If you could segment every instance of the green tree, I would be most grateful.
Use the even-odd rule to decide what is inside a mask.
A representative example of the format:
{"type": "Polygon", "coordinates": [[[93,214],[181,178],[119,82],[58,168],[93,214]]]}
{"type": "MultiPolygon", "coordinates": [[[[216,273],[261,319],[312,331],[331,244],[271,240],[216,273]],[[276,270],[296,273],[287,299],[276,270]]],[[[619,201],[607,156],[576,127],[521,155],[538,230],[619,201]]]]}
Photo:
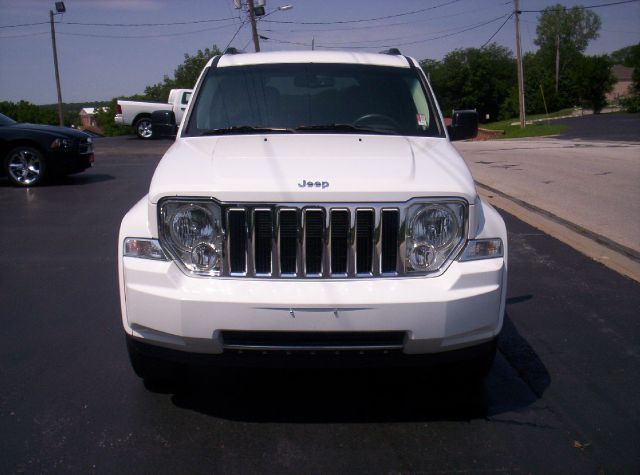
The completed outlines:
{"type": "Polygon", "coordinates": [[[542,10],[539,18],[534,42],[539,48],[538,54],[543,63],[550,71],[554,71],[559,77],[559,81],[555,86],[559,92],[563,87],[562,81],[575,64],[579,62],[590,41],[598,37],[601,24],[601,19],[597,14],[580,6],[569,8],[556,4],[542,10]],[[557,72],[555,66],[559,66],[557,72]]]}
{"type": "Polygon", "coordinates": [[[14,103],[7,101],[0,102],[0,112],[12,118],[18,122],[26,122],[40,124],[59,125],[57,111],[56,109],[52,109],[45,106],[39,106],[26,101],[22,100],[14,103]]]}
{"type": "Polygon", "coordinates": [[[114,136],[131,134],[131,128],[128,126],[123,126],[115,123],[114,119],[117,102],[117,98],[113,98],[108,105],[94,108],[94,115],[98,126],[105,136],[114,136]]]}
{"type": "Polygon", "coordinates": [[[446,55],[442,61],[426,60],[421,62],[422,67],[429,76],[445,115],[449,115],[452,109],[477,109],[481,121],[492,120],[498,119],[501,105],[509,97],[510,91],[516,83],[516,67],[512,52],[506,48],[493,43],[482,49],[475,48],[459,49],[446,55]]]}
{"type": "Polygon", "coordinates": [[[166,102],[171,89],[178,88],[193,88],[202,70],[208,61],[213,57],[222,53],[215,44],[211,49],[198,50],[194,55],[185,54],[183,63],[177,66],[174,71],[173,77],[165,75],[162,81],[146,87],[144,93],[145,99],[156,102],[166,102]]]}
{"type": "Polygon", "coordinates": [[[640,43],[625,47],[617,50],[611,53],[610,56],[611,59],[614,64],[620,64],[624,66],[629,67],[638,68],[640,65],[640,43]]]}
{"type": "Polygon", "coordinates": [[[612,62],[605,54],[601,56],[583,56],[571,72],[573,85],[576,89],[575,93],[584,107],[592,108],[595,113],[599,113],[606,104],[606,93],[612,91],[615,80],[611,72],[612,62]]]}

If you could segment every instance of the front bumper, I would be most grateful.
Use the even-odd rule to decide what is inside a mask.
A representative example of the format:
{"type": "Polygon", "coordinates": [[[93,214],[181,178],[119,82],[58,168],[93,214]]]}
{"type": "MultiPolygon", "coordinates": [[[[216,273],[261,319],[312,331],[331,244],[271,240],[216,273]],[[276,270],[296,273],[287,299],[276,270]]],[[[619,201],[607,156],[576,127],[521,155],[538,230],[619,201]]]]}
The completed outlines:
{"type": "Polygon", "coordinates": [[[339,369],[388,368],[436,367],[470,361],[481,361],[494,355],[497,347],[497,337],[483,343],[450,351],[425,354],[406,354],[400,351],[365,351],[309,352],[237,352],[229,351],[219,354],[192,353],[158,346],[127,335],[127,344],[129,352],[135,353],[153,361],[175,363],[192,367],[269,368],[335,368],[339,369]]]}
{"type": "Polygon", "coordinates": [[[82,153],[75,151],[66,151],[54,152],[48,163],[55,172],[61,174],[71,174],[81,172],[93,166],[95,159],[92,149],[90,152],[82,153]]]}
{"type": "Polygon", "coordinates": [[[455,261],[443,275],[431,278],[426,277],[349,280],[273,280],[189,277],[182,273],[174,262],[148,260],[123,257],[121,263],[121,285],[123,321],[126,332],[135,340],[158,346],[192,353],[221,354],[229,351],[222,336],[225,331],[328,332],[403,332],[404,337],[399,351],[405,354],[435,353],[473,346],[492,340],[501,330],[506,286],[506,264],[503,258],[466,262],[455,261]]]}

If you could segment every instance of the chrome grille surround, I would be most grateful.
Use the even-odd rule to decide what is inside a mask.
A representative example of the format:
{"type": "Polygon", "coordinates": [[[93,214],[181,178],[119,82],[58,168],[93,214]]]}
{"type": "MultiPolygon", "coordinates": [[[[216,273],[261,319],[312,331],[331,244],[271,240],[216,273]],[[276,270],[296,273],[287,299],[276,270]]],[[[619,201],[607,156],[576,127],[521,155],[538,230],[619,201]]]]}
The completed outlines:
{"type": "Polygon", "coordinates": [[[332,280],[366,278],[423,277],[436,277],[442,274],[461,252],[468,238],[469,212],[468,202],[461,198],[440,197],[434,198],[415,198],[405,202],[363,203],[324,202],[320,203],[269,203],[241,202],[233,203],[221,202],[212,198],[194,197],[184,198],[166,197],[158,203],[158,224],[163,223],[163,201],[181,201],[195,204],[204,202],[213,203],[221,208],[224,234],[224,245],[221,271],[214,276],[202,275],[185,268],[167,246],[161,231],[159,237],[163,248],[177,263],[183,272],[191,277],[212,278],[299,279],[328,279],[332,280]],[[429,272],[418,272],[408,268],[405,243],[407,227],[415,209],[422,204],[444,204],[455,203],[463,206],[463,236],[440,268],[429,272]],[[333,211],[348,212],[347,272],[332,272],[331,265],[331,215],[333,211]],[[256,272],[256,237],[255,212],[270,212],[272,225],[270,272],[256,272]],[[370,269],[365,272],[357,270],[358,250],[357,227],[356,216],[360,211],[373,212],[373,226],[372,263],[370,269]],[[320,272],[307,273],[307,230],[305,224],[310,213],[322,213],[322,252],[320,272]],[[295,257],[295,272],[281,272],[281,247],[283,239],[280,226],[282,212],[295,212],[297,225],[295,257]],[[383,260],[382,216],[387,213],[397,213],[397,241],[395,270],[382,272],[383,260]],[[229,231],[229,213],[245,213],[244,230],[244,270],[232,270],[231,251],[233,244],[229,231]]]}

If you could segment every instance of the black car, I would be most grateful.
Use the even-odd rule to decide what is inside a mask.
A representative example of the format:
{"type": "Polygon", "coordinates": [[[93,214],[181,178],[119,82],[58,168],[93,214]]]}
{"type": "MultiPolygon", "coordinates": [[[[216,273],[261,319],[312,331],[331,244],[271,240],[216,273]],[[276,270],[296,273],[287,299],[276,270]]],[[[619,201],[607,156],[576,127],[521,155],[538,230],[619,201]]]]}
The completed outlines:
{"type": "Polygon", "coordinates": [[[93,146],[91,137],[83,132],[69,128],[37,124],[19,123],[0,113],[0,158],[2,167],[0,171],[0,176],[6,175],[13,184],[24,187],[38,185],[48,178],[65,174],[78,173],[92,166],[94,161],[93,146]]]}

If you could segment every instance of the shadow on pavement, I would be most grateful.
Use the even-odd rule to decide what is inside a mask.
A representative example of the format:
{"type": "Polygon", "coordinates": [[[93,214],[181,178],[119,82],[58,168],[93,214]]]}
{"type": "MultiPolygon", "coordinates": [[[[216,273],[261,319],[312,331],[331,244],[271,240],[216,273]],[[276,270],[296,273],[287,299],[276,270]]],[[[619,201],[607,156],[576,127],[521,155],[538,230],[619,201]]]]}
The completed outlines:
{"type": "Polygon", "coordinates": [[[192,373],[188,383],[178,387],[170,388],[146,387],[153,392],[171,394],[172,402],[179,407],[219,418],[249,422],[329,423],[386,422],[452,420],[471,420],[525,408],[539,399],[550,382],[549,374],[533,350],[517,331],[507,315],[499,345],[500,351],[491,372],[484,382],[461,381],[445,370],[403,369],[350,370],[344,369],[230,369],[192,373]]]}
{"type": "MultiPolygon", "coordinates": [[[[58,177],[53,179],[47,180],[40,185],[33,187],[28,188],[33,189],[47,188],[61,186],[89,185],[102,182],[114,180],[114,176],[107,174],[82,174],[58,177]]],[[[8,178],[0,178],[0,188],[28,189],[22,187],[14,186],[11,184],[8,178]]]]}

